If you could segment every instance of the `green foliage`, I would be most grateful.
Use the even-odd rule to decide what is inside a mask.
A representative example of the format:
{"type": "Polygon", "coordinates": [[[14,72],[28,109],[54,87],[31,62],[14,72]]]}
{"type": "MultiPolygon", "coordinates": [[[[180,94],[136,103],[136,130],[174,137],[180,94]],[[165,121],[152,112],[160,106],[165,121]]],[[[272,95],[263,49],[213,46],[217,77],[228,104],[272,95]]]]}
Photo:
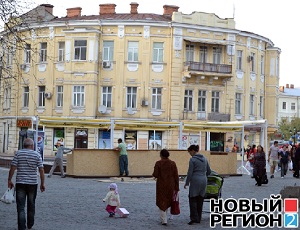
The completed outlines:
{"type": "Polygon", "coordinates": [[[279,123],[279,129],[283,136],[284,135],[284,140],[289,140],[292,135],[293,137],[295,131],[296,132],[300,132],[300,118],[296,118],[296,117],[290,122],[286,119],[282,119],[279,123]]]}

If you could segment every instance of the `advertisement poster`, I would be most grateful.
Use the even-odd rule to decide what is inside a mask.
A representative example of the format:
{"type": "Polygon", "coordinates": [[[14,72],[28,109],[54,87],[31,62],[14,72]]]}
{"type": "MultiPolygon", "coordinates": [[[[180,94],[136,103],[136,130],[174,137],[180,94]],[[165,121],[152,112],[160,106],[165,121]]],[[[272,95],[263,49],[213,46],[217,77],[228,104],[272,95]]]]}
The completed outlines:
{"type": "Polygon", "coordinates": [[[111,149],[110,131],[99,131],[99,143],[98,141],[99,145],[98,148],[101,149],[111,149]]]}
{"type": "Polygon", "coordinates": [[[53,142],[53,150],[57,150],[57,143],[59,143],[64,146],[65,145],[64,140],[64,129],[54,129],[53,142]]]}

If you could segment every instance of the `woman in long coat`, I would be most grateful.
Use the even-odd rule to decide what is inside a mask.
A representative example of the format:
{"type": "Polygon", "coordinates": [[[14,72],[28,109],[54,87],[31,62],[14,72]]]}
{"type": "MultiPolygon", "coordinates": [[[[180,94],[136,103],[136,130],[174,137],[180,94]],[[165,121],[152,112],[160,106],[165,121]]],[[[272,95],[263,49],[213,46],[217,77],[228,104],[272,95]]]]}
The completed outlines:
{"type": "Polygon", "coordinates": [[[174,192],[179,192],[179,179],[177,167],[175,162],[169,159],[169,152],[165,149],[161,149],[160,154],[161,160],[157,161],[154,168],[153,177],[157,178],[156,187],[156,204],[160,210],[160,216],[162,224],[165,225],[167,224],[167,210],[171,205],[173,197],[174,192]]]}
{"type": "Polygon", "coordinates": [[[256,184],[257,186],[261,186],[262,182],[263,176],[265,176],[266,172],[266,158],[265,153],[262,146],[260,145],[257,146],[257,151],[254,157],[254,161],[253,166],[254,164],[253,170],[253,174],[255,179],[257,183],[256,184]]]}
{"type": "Polygon", "coordinates": [[[185,190],[188,185],[189,187],[189,195],[190,217],[191,221],[187,224],[191,225],[195,223],[200,223],[202,215],[203,204],[206,191],[207,181],[207,176],[211,174],[211,170],[207,160],[203,155],[199,153],[199,145],[191,145],[188,149],[188,151],[192,157],[189,162],[189,166],[187,174],[186,181],[184,186],[185,190]]]}

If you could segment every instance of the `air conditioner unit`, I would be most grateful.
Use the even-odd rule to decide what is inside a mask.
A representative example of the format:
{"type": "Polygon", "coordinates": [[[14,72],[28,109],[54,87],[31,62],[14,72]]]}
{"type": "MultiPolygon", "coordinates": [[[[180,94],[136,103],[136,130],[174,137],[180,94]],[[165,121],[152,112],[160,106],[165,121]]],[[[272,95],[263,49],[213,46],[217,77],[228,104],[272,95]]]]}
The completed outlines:
{"type": "Polygon", "coordinates": [[[102,67],[105,68],[110,68],[111,66],[111,62],[109,61],[103,61],[102,63],[102,67]]]}
{"type": "Polygon", "coordinates": [[[144,106],[148,106],[148,101],[146,100],[142,100],[142,101],[141,105],[144,106]]]}
{"type": "Polygon", "coordinates": [[[50,99],[52,97],[52,93],[51,92],[47,92],[44,94],[45,98],[50,99]]]}
{"type": "Polygon", "coordinates": [[[98,109],[99,113],[104,114],[106,113],[107,109],[108,108],[104,105],[100,105],[98,109]]]}
{"type": "Polygon", "coordinates": [[[26,64],[20,64],[20,68],[23,70],[27,69],[26,68],[26,64]]]}

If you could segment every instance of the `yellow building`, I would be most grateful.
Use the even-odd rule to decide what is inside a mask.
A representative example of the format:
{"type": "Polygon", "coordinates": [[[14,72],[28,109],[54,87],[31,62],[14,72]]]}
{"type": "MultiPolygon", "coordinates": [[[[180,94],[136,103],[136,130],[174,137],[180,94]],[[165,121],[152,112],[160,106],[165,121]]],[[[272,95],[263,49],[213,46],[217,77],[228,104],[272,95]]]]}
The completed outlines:
{"type": "Polygon", "coordinates": [[[38,118],[40,131],[44,132],[44,151],[46,155],[54,154],[56,141],[62,141],[67,147],[82,148],[110,148],[116,145],[117,138],[124,138],[129,149],[185,148],[191,144],[200,144],[202,149],[224,151],[225,145],[232,147],[234,143],[240,144],[242,137],[250,144],[261,141],[260,127],[245,128],[247,134],[243,137],[240,131],[229,130],[187,128],[189,122],[200,123],[211,121],[223,122],[230,121],[255,121],[263,119],[268,120],[268,131],[272,131],[276,126],[277,97],[278,93],[280,49],[274,46],[271,40],[260,35],[236,29],[234,18],[222,19],[211,13],[194,12],[190,14],[182,14],[177,6],[163,5],[163,15],[148,13],[138,13],[138,3],[131,3],[127,13],[115,13],[116,4],[99,4],[99,15],[81,16],[81,7],[67,9],[67,17],[58,18],[53,16],[53,6],[48,4],[41,5],[14,21],[15,35],[6,30],[0,34],[4,37],[2,50],[3,64],[1,86],[1,123],[0,152],[11,153],[17,150],[28,129],[33,129],[34,120],[38,118]]]}

